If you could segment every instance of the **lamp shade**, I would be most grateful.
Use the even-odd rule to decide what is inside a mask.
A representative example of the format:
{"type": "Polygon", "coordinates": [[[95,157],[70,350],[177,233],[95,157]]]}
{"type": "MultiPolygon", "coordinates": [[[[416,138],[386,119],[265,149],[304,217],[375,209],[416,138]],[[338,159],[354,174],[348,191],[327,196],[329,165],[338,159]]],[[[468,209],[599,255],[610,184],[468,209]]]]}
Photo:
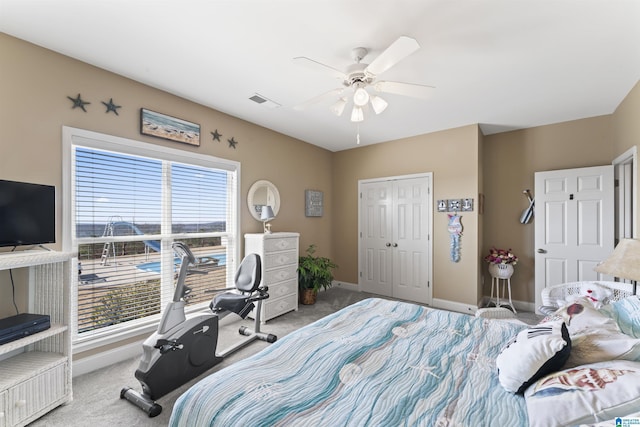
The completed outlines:
{"type": "Polygon", "coordinates": [[[276,217],[275,216],[272,207],[268,205],[266,205],[262,207],[261,214],[261,220],[264,221],[269,221],[276,217]]]}
{"type": "Polygon", "coordinates": [[[594,271],[604,274],[611,275],[619,278],[640,281],[640,240],[632,239],[623,239],[618,244],[610,256],[594,268],[594,271]]]}
{"type": "Polygon", "coordinates": [[[370,97],[368,93],[364,88],[360,87],[359,87],[355,90],[354,94],[353,101],[356,106],[361,107],[366,106],[370,99],[370,97]]]}
{"type": "Polygon", "coordinates": [[[360,122],[364,120],[364,116],[362,108],[354,105],[351,116],[351,121],[354,122],[360,122]]]}
{"type": "Polygon", "coordinates": [[[336,102],[336,103],[332,105],[330,109],[335,115],[340,116],[341,116],[344,110],[347,103],[347,99],[343,97],[336,102]]]}
{"type": "Polygon", "coordinates": [[[370,98],[371,100],[371,104],[373,109],[376,114],[380,114],[381,113],[387,108],[388,104],[385,100],[378,96],[374,95],[373,94],[370,98]]]}

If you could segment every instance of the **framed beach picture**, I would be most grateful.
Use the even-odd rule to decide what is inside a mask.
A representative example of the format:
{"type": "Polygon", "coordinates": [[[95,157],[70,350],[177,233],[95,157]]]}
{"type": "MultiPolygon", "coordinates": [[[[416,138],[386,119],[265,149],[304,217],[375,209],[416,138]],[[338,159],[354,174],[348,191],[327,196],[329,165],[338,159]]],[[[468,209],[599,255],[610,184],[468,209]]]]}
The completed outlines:
{"type": "Polygon", "coordinates": [[[141,134],[148,135],[183,143],[198,146],[200,145],[200,125],[195,123],[173,117],[143,108],[141,110],[141,134]]]}

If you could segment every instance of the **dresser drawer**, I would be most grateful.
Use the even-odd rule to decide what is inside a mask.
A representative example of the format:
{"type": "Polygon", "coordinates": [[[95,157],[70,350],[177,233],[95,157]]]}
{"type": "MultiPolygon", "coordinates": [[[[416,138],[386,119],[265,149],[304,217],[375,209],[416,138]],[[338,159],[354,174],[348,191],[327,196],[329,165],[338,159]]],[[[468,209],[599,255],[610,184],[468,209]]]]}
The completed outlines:
{"type": "Polygon", "coordinates": [[[283,282],[269,286],[268,292],[270,297],[266,301],[272,300],[293,294],[297,294],[297,287],[298,285],[297,280],[290,280],[283,282]]]}
{"type": "Polygon", "coordinates": [[[33,378],[23,382],[9,389],[8,394],[7,405],[10,415],[9,425],[15,425],[19,424],[28,418],[46,409],[51,409],[51,405],[65,397],[66,391],[66,381],[67,363],[65,362],[39,374],[33,378]]]}
{"type": "Polygon", "coordinates": [[[263,265],[265,269],[270,269],[275,268],[286,265],[290,265],[295,264],[295,268],[297,268],[298,259],[298,255],[297,251],[285,251],[287,252],[266,253],[264,256],[263,265]]]}
{"type": "Polygon", "coordinates": [[[297,294],[293,294],[282,298],[271,300],[271,298],[267,300],[263,303],[264,317],[264,321],[268,320],[285,313],[297,309],[297,294]]]}
{"type": "Polygon", "coordinates": [[[268,238],[264,240],[264,251],[267,252],[281,251],[290,250],[297,250],[298,237],[283,237],[281,238],[268,238]]]}
{"type": "Polygon", "coordinates": [[[271,269],[264,272],[263,280],[263,284],[264,284],[270,287],[278,283],[289,280],[294,279],[297,281],[297,266],[286,266],[281,268],[271,269]]]}

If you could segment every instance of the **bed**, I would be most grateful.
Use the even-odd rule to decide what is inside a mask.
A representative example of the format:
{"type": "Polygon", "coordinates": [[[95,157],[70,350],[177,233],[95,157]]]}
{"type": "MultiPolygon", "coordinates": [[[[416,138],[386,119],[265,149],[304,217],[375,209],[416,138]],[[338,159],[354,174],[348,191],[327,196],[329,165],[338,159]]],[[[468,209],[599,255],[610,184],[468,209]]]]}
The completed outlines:
{"type": "MultiPolygon", "coordinates": [[[[258,354],[238,362],[201,380],[179,397],[174,406],[170,421],[171,426],[452,426],[493,425],[508,426],[555,425],[544,418],[530,420],[528,412],[547,413],[540,405],[549,403],[536,396],[529,398],[506,389],[499,378],[497,364],[505,348],[530,327],[524,324],[482,318],[401,302],[372,298],[354,304],[291,333],[258,354]]],[[[625,362],[638,371],[624,376],[626,387],[620,393],[633,399],[626,398],[625,406],[616,406],[627,413],[640,411],[640,377],[640,362],[625,362]]],[[[624,414],[599,411],[597,416],[570,419],[601,421],[624,414]]],[[[520,365],[521,353],[503,363],[503,372],[508,372],[507,367],[520,365]]],[[[587,399],[587,412],[594,412],[593,403],[587,399]]],[[[626,364],[620,372],[631,372],[626,364]]]]}

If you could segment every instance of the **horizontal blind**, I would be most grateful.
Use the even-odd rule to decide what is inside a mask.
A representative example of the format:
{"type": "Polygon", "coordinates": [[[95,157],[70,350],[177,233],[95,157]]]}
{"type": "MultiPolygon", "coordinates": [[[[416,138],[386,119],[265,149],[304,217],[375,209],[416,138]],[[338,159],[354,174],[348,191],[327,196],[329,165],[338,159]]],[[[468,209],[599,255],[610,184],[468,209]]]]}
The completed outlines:
{"type": "Polygon", "coordinates": [[[75,236],[74,242],[79,255],[77,305],[77,330],[80,335],[92,334],[130,327],[156,319],[173,291],[175,273],[179,267],[179,260],[176,256],[163,257],[160,252],[176,240],[184,241],[193,251],[198,261],[194,273],[187,276],[187,284],[192,290],[188,304],[208,303],[212,296],[211,289],[226,287],[230,271],[235,269],[235,236],[236,171],[174,162],[168,160],[77,146],[74,149],[74,162],[75,213],[73,217],[75,236]],[[169,263],[163,271],[174,271],[173,275],[161,275],[165,261],[169,263]]]}

